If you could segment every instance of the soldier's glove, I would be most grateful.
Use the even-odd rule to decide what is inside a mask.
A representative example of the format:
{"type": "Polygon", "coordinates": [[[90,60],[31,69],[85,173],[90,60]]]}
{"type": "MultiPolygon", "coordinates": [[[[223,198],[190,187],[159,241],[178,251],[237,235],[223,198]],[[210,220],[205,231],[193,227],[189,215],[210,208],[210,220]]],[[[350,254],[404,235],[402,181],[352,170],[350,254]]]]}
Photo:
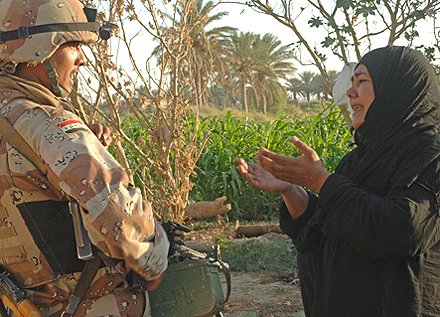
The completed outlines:
{"type": "Polygon", "coordinates": [[[170,242],[170,246],[168,256],[169,257],[174,255],[176,251],[181,251],[181,248],[178,246],[185,245],[185,244],[183,240],[185,231],[186,232],[190,232],[191,230],[189,227],[185,226],[173,221],[169,221],[165,223],[162,223],[162,226],[166,233],[169,241],[170,242]]]}

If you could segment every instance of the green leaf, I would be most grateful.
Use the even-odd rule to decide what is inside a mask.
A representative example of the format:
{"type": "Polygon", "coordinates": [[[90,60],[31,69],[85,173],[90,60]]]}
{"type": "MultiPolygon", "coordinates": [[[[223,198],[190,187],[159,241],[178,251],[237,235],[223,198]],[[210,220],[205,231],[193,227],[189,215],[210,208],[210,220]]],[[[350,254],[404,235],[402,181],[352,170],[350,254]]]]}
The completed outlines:
{"type": "Polygon", "coordinates": [[[314,27],[318,28],[319,27],[324,24],[323,23],[322,21],[318,16],[317,18],[313,17],[308,21],[308,25],[309,23],[310,27],[314,27]]]}
{"type": "Polygon", "coordinates": [[[320,43],[324,46],[322,47],[328,47],[332,46],[335,41],[336,41],[335,39],[328,36],[325,40],[320,43]]]}
{"type": "Polygon", "coordinates": [[[413,11],[410,15],[410,17],[414,18],[415,19],[424,19],[426,16],[426,12],[422,10],[417,10],[413,11]]]}
{"type": "Polygon", "coordinates": [[[341,8],[341,7],[347,10],[351,7],[352,8],[354,8],[355,4],[352,0],[338,0],[336,6],[336,8],[341,8]]]}
{"type": "Polygon", "coordinates": [[[375,10],[376,8],[372,6],[373,7],[362,7],[357,9],[356,11],[356,15],[361,15],[361,14],[365,17],[367,17],[369,15],[375,15],[375,10]]]}

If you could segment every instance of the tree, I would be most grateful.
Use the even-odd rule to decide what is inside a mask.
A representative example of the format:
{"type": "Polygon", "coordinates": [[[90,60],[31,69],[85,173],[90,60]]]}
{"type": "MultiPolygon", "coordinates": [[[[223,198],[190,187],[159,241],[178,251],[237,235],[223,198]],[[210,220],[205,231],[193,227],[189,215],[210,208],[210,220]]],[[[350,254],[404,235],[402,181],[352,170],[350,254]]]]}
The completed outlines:
{"type": "Polygon", "coordinates": [[[186,57],[187,68],[191,86],[191,90],[197,106],[207,103],[206,93],[210,90],[206,89],[212,78],[223,78],[228,71],[228,67],[224,57],[230,46],[229,35],[237,29],[228,26],[218,27],[207,30],[208,26],[214,22],[221,20],[222,17],[226,16],[229,12],[221,12],[211,15],[212,10],[215,6],[213,1],[208,1],[205,5],[203,0],[195,0],[191,6],[191,13],[188,18],[193,27],[189,33],[191,42],[188,53],[186,57]],[[214,76],[218,74],[221,76],[214,76]]]}
{"type": "MultiPolygon", "coordinates": [[[[382,46],[394,44],[398,39],[405,39],[409,45],[424,51],[428,58],[435,59],[435,52],[440,50],[436,32],[435,15],[440,9],[440,0],[379,0],[375,1],[357,0],[338,0],[328,1],[314,0],[304,0],[300,1],[286,0],[277,1],[273,0],[250,0],[242,4],[248,6],[257,11],[268,15],[292,30],[297,39],[292,48],[296,53],[297,60],[303,64],[310,64],[316,66],[324,81],[323,87],[328,93],[332,94],[329,76],[325,66],[328,53],[334,54],[348,66],[351,58],[350,53],[354,53],[357,60],[361,58],[363,51],[370,51],[374,46],[382,46]],[[418,29],[422,21],[428,21],[433,23],[433,37],[432,42],[420,41],[418,29]],[[302,31],[309,27],[321,29],[321,38],[314,37],[308,40],[304,37],[302,31]],[[310,14],[307,25],[300,23],[298,17],[310,14]],[[310,59],[305,62],[301,57],[301,51],[305,49],[310,59]],[[385,37],[384,41],[374,41],[379,36],[385,37]]],[[[342,108],[346,115],[348,109],[342,108]]]]}
{"type": "Polygon", "coordinates": [[[181,0],[171,3],[167,1],[156,6],[151,0],[136,2],[129,0],[110,0],[100,2],[101,18],[105,18],[108,22],[119,25],[120,32],[115,34],[115,38],[109,42],[101,41],[92,46],[88,66],[94,79],[86,79],[84,92],[95,92],[94,102],[88,102],[85,98],[76,104],[82,111],[84,120],[89,123],[95,120],[99,113],[102,120],[111,125],[114,138],[113,145],[120,162],[130,177],[142,187],[142,195],[151,203],[156,216],[164,221],[170,218],[181,222],[185,217],[185,212],[188,202],[188,194],[192,187],[190,178],[195,175],[194,169],[208,136],[202,137],[198,136],[198,118],[191,113],[189,100],[184,97],[184,92],[189,89],[188,66],[189,43],[191,43],[191,33],[197,26],[200,21],[193,19],[193,0],[181,0]],[[136,59],[134,54],[135,48],[154,38],[159,43],[152,55],[144,54],[143,59],[136,59]],[[122,128],[121,110],[123,105],[129,106],[131,119],[127,123],[132,128],[126,134],[122,128]],[[122,67],[118,57],[122,52],[124,47],[134,73],[125,72],[126,67],[122,67]],[[148,65],[154,60],[154,56],[158,56],[154,71],[147,67],[144,72],[142,65],[148,65]],[[131,158],[127,157],[122,145],[123,141],[130,146],[131,158]],[[141,106],[151,103],[152,113],[144,112],[141,106]],[[170,22],[165,12],[178,12],[170,22]],[[99,107],[103,98],[108,108],[103,112],[99,107]],[[112,49],[111,43],[116,43],[116,49],[112,49]],[[140,87],[136,94],[134,87],[140,87]],[[140,30],[132,35],[135,28],[140,30]]]}
{"type": "Polygon", "coordinates": [[[231,60],[233,68],[238,79],[238,83],[240,88],[242,107],[245,112],[249,111],[247,96],[247,88],[248,84],[252,86],[255,91],[254,72],[256,69],[256,62],[261,57],[257,56],[263,52],[253,49],[254,44],[258,37],[258,35],[252,32],[241,33],[234,32],[231,38],[232,45],[230,54],[227,55],[231,60]]]}
{"type": "MultiPolygon", "coordinates": [[[[322,94],[326,97],[327,99],[329,95],[328,93],[324,88],[324,82],[323,78],[321,74],[316,74],[312,81],[312,92],[316,95],[318,99],[320,99],[322,94]]],[[[328,74],[330,85],[330,87],[333,87],[336,82],[339,72],[335,70],[330,70],[329,72],[328,70],[328,74]]]]}
{"type": "Polygon", "coordinates": [[[291,60],[292,57],[288,48],[288,46],[281,46],[281,42],[275,35],[268,33],[261,38],[258,36],[254,45],[254,49],[262,52],[256,56],[260,59],[256,63],[256,68],[255,81],[257,89],[254,93],[261,96],[261,112],[266,114],[267,110],[267,99],[273,101],[273,91],[285,91],[279,80],[285,80],[287,76],[292,74],[295,70],[295,69],[291,60]],[[276,87],[281,88],[281,90],[276,88],[276,87]]]}
{"type": "Polygon", "coordinates": [[[301,81],[297,77],[293,77],[287,80],[287,82],[286,91],[292,94],[293,98],[293,100],[297,100],[298,95],[300,95],[301,89],[301,81]]]}
{"type": "Polygon", "coordinates": [[[308,103],[310,100],[311,95],[313,91],[313,87],[312,83],[314,78],[316,74],[310,71],[304,71],[299,74],[300,84],[300,94],[307,98],[308,103]]]}

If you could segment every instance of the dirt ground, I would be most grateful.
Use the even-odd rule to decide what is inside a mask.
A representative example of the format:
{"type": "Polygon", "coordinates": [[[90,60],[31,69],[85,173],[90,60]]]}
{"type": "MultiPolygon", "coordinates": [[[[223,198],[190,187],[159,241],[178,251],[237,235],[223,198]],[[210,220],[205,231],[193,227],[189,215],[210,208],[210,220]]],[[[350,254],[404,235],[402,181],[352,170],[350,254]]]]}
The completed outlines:
{"type": "MultiPolygon", "coordinates": [[[[304,315],[298,279],[290,277],[282,272],[265,273],[231,272],[231,294],[229,299],[223,312],[224,317],[303,317],[304,315]]],[[[184,240],[187,246],[196,250],[213,244],[214,237],[220,234],[224,237],[231,241],[238,240],[235,236],[234,228],[224,228],[222,229],[210,229],[196,230],[186,234],[184,240]]],[[[225,285],[223,278],[222,284],[225,285]]]]}

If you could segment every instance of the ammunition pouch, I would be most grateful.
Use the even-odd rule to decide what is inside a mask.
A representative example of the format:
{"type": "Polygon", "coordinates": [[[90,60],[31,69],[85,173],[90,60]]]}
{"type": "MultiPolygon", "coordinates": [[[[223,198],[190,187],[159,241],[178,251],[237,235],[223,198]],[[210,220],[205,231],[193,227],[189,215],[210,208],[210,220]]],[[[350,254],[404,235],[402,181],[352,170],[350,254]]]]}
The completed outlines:
{"type": "Polygon", "coordinates": [[[37,246],[49,264],[55,275],[77,272],[81,272],[86,262],[78,259],[77,254],[72,217],[68,208],[68,202],[46,201],[37,202],[23,203],[16,206],[18,208],[37,246]]]}

